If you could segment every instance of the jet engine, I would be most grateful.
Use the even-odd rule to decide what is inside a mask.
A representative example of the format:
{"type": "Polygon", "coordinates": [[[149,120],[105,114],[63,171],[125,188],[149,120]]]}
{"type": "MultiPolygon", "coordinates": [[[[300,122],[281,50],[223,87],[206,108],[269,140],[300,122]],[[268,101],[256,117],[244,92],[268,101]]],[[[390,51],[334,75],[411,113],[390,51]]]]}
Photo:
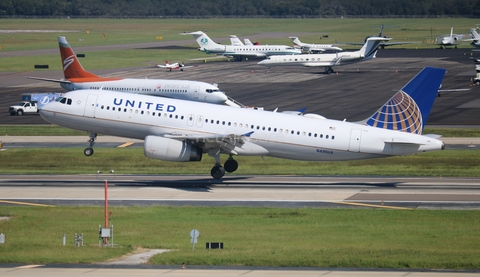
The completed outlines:
{"type": "Polygon", "coordinates": [[[187,141],[183,141],[172,139],[156,136],[146,136],[144,144],[144,152],[145,156],[150,158],[168,161],[182,162],[195,161],[201,161],[202,156],[203,152],[202,149],[193,145],[187,141]]]}

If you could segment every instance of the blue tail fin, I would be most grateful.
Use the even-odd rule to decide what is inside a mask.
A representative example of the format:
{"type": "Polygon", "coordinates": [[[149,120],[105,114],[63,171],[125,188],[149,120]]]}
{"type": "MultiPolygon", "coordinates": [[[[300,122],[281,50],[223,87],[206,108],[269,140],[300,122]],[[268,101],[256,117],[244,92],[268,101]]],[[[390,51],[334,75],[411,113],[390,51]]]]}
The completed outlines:
{"type": "Polygon", "coordinates": [[[376,112],[369,118],[365,121],[365,125],[386,129],[395,130],[417,134],[421,134],[426,123],[446,70],[439,68],[426,67],[388,101],[376,112]]]}

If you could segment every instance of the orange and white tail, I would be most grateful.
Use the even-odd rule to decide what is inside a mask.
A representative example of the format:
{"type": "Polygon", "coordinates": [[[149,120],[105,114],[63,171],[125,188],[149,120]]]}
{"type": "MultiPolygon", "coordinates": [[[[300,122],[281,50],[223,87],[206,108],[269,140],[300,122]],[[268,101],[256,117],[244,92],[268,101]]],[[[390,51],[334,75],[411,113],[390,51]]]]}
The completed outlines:
{"type": "Polygon", "coordinates": [[[166,66],[170,65],[169,64],[168,60],[166,60],[165,63],[166,66]]]}
{"type": "Polygon", "coordinates": [[[59,35],[58,40],[64,74],[65,79],[78,78],[100,78],[100,77],[83,69],[82,65],[81,65],[76,56],[73,50],[68,43],[65,37],[59,35]]]}

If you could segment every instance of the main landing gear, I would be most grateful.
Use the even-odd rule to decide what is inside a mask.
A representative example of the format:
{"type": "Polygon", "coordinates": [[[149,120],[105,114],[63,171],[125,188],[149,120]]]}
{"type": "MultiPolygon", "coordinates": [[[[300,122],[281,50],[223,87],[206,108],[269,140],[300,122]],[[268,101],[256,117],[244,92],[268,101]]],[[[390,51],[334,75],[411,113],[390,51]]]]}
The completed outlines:
{"type": "Polygon", "coordinates": [[[89,138],[89,140],[90,146],[88,147],[84,150],[84,154],[87,156],[90,156],[94,154],[94,152],[93,148],[92,148],[95,143],[95,142],[97,135],[96,133],[90,133],[89,138]]]}
{"type": "Polygon", "coordinates": [[[212,167],[211,172],[211,176],[215,179],[220,179],[225,175],[225,171],[230,173],[236,171],[238,168],[238,163],[237,161],[233,159],[232,155],[231,154],[226,162],[225,162],[223,167],[221,166],[220,161],[220,155],[219,151],[215,153],[209,153],[210,156],[214,157],[216,162],[214,166],[212,167]]]}

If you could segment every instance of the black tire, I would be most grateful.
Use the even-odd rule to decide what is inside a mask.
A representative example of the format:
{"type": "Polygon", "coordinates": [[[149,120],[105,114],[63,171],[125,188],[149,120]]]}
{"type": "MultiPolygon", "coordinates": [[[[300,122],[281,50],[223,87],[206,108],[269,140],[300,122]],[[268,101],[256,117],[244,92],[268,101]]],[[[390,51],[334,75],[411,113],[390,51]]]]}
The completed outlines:
{"type": "Polygon", "coordinates": [[[225,171],[230,173],[236,171],[238,168],[238,163],[237,161],[233,159],[230,159],[225,162],[224,167],[225,171]]]}
{"type": "Polygon", "coordinates": [[[18,110],[16,114],[20,116],[24,114],[23,110],[18,110]]]}
{"type": "Polygon", "coordinates": [[[90,156],[94,154],[94,152],[93,148],[89,147],[85,149],[84,152],[85,156],[90,156]]]}
{"type": "Polygon", "coordinates": [[[225,169],[221,166],[215,165],[211,170],[211,176],[215,179],[221,179],[225,174],[225,169]]]}

